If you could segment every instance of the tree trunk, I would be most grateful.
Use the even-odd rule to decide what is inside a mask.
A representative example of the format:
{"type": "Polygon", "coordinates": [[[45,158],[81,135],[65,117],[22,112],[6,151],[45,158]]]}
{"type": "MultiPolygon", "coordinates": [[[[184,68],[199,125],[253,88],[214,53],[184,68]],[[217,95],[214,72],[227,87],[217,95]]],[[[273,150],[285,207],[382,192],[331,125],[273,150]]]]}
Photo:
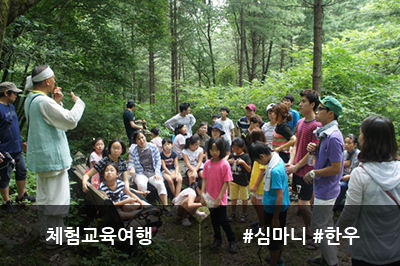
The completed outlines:
{"type": "Polygon", "coordinates": [[[269,67],[270,63],[271,53],[272,53],[273,41],[271,41],[269,47],[269,51],[266,65],[262,76],[262,80],[264,83],[267,74],[268,72],[269,67]]]}
{"type": "Polygon", "coordinates": [[[251,71],[250,82],[252,82],[256,77],[257,66],[258,54],[258,33],[255,31],[253,31],[252,34],[252,58],[251,71]]]}
{"type": "Polygon", "coordinates": [[[150,46],[149,53],[149,84],[150,100],[150,104],[155,104],[155,76],[154,70],[155,72],[154,65],[154,55],[153,46],[150,46]]]}
{"type": "Polygon", "coordinates": [[[314,3],[314,38],[313,61],[313,76],[312,89],[316,91],[321,92],[321,88],[322,56],[322,42],[323,10],[323,0],[315,0],[314,3]]]}
{"type": "Polygon", "coordinates": [[[244,86],[244,64],[245,44],[245,39],[244,20],[244,9],[242,6],[241,10],[240,21],[240,31],[240,42],[241,46],[240,50],[239,69],[239,86],[242,87],[244,86]]]}
{"type": "Polygon", "coordinates": [[[211,32],[211,23],[212,25],[211,17],[212,1],[210,0],[208,2],[209,7],[207,9],[208,20],[207,27],[207,40],[210,52],[211,63],[212,71],[212,80],[214,87],[216,84],[215,64],[213,53],[212,43],[211,32]]]}
{"type": "MultiPolygon", "coordinates": [[[[171,30],[172,46],[171,53],[171,103],[175,103],[176,88],[177,74],[177,16],[176,7],[177,9],[176,1],[178,0],[171,0],[170,3],[170,8],[171,30]]],[[[176,112],[175,108],[173,107],[174,105],[171,106],[173,112],[176,112]]]]}
{"type": "Polygon", "coordinates": [[[23,14],[36,4],[42,0],[0,0],[0,58],[1,56],[3,43],[4,41],[4,36],[6,28],[9,25],[19,16],[23,14]]]}

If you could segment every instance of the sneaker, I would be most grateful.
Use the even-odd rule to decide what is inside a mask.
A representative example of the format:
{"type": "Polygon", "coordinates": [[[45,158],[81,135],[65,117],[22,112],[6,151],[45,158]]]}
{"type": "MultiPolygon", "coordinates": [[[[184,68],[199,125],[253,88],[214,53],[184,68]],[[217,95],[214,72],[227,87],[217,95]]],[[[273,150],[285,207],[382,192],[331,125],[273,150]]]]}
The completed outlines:
{"type": "MultiPolygon", "coordinates": [[[[279,258],[277,262],[277,266],[284,266],[284,262],[283,258],[279,258]]],[[[267,264],[270,264],[270,256],[267,256],[265,261],[266,261],[267,264]]]]}
{"type": "Polygon", "coordinates": [[[29,196],[25,190],[23,197],[20,200],[17,195],[16,199],[16,203],[19,203],[24,201],[25,199],[33,203],[34,202],[36,202],[36,197],[32,196],[29,196]]]}
{"type": "Polygon", "coordinates": [[[191,223],[188,218],[186,218],[182,220],[182,225],[187,227],[191,226],[191,223]]]}
{"type": "Polygon", "coordinates": [[[255,234],[257,234],[259,231],[260,227],[258,225],[252,229],[252,233],[255,234]]]}
{"type": "Polygon", "coordinates": [[[205,214],[207,213],[203,212],[197,210],[195,214],[192,216],[196,217],[203,218],[207,215],[205,214]]]}
{"type": "Polygon", "coordinates": [[[13,204],[12,200],[11,200],[4,202],[2,205],[2,209],[9,213],[16,213],[18,212],[13,205],[13,204]]]}
{"type": "Polygon", "coordinates": [[[259,222],[258,221],[256,222],[252,222],[250,226],[254,228],[254,227],[258,226],[259,222]]]}
{"type": "Polygon", "coordinates": [[[231,222],[235,220],[236,218],[236,214],[234,213],[232,213],[228,219],[229,222],[231,222]]]}
{"type": "Polygon", "coordinates": [[[247,215],[246,214],[242,214],[240,218],[239,222],[244,223],[247,219],[247,215]]]}
{"type": "Polygon", "coordinates": [[[215,241],[210,245],[210,250],[215,250],[221,246],[222,244],[222,240],[218,239],[213,240],[215,241]]]}
{"type": "Polygon", "coordinates": [[[298,201],[298,194],[294,193],[293,192],[291,196],[290,194],[290,201],[296,201],[294,202],[298,201]]]}
{"type": "Polygon", "coordinates": [[[239,249],[238,248],[237,241],[233,241],[229,243],[229,252],[232,253],[237,253],[239,249]]]}
{"type": "Polygon", "coordinates": [[[328,264],[322,256],[322,255],[314,258],[310,258],[308,259],[308,263],[313,266],[328,266],[328,264]]]}

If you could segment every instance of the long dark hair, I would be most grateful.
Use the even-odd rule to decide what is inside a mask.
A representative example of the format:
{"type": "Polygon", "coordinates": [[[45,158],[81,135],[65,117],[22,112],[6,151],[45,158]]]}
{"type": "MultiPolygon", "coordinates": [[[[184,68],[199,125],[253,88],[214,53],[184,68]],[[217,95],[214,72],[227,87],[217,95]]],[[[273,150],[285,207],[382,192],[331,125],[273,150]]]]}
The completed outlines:
{"type": "Polygon", "coordinates": [[[116,143],[114,142],[119,142],[121,146],[122,150],[121,156],[122,154],[123,156],[126,152],[126,146],[124,142],[120,139],[114,138],[116,139],[114,139],[109,143],[108,148],[108,153],[112,152],[111,151],[111,148],[112,144],[116,143]]]}
{"type": "Polygon", "coordinates": [[[213,138],[215,137],[211,138],[208,141],[207,151],[208,157],[209,158],[211,159],[212,157],[210,153],[211,148],[212,150],[212,146],[215,142],[216,146],[220,152],[219,159],[221,159],[221,160],[226,156],[226,152],[224,146],[222,138],[213,138]]]}
{"type": "Polygon", "coordinates": [[[200,139],[201,138],[197,135],[192,135],[191,137],[186,139],[184,147],[184,149],[187,149],[191,146],[189,145],[192,145],[199,141],[200,139]]]}
{"type": "Polygon", "coordinates": [[[362,148],[360,153],[358,156],[358,160],[361,162],[384,162],[397,160],[397,153],[398,149],[394,127],[392,121],[386,118],[377,116],[370,116],[363,121],[361,125],[361,131],[363,135],[362,148]]]}

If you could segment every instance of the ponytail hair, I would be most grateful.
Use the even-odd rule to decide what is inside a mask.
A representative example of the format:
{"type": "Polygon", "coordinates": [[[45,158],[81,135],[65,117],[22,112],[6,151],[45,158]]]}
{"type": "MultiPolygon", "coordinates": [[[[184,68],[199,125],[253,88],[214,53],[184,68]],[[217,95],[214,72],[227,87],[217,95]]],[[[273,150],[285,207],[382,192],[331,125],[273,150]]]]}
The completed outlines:
{"type": "Polygon", "coordinates": [[[98,141],[102,141],[104,145],[104,148],[102,153],[102,157],[104,157],[108,155],[108,149],[106,148],[104,140],[101,138],[93,138],[92,142],[92,149],[90,153],[88,158],[87,159],[87,167],[90,167],[90,154],[94,151],[96,150],[93,147],[98,141]]]}
{"type": "Polygon", "coordinates": [[[284,103],[281,102],[276,104],[272,107],[272,111],[277,114],[277,118],[280,114],[283,120],[284,121],[288,121],[288,122],[292,121],[293,118],[291,112],[290,114],[288,106],[284,103]]]}
{"type": "Polygon", "coordinates": [[[189,145],[192,145],[196,143],[200,140],[200,137],[197,135],[193,135],[189,138],[187,138],[184,146],[184,149],[187,149],[191,146],[189,145]]]}
{"type": "Polygon", "coordinates": [[[176,137],[178,135],[183,133],[180,132],[180,129],[185,125],[183,124],[178,124],[176,128],[175,129],[175,130],[174,132],[176,137]]]}
{"type": "Polygon", "coordinates": [[[154,127],[149,131],[152,133],[157,136],[160,134],[160,129],[158,127],[154,127]]]}

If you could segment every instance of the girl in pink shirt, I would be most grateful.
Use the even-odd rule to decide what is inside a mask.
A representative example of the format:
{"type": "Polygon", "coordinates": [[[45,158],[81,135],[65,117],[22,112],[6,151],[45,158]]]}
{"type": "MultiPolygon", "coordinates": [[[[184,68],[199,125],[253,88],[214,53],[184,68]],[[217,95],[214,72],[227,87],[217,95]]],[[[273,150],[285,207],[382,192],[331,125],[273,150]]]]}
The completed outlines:
{"type": "Polygon", "coordinates": [[[229,182],[234,180],[233,179],[230,166],[226,159],[224,158],[226,154],[222,139],[218,138],[211,138],[208,142],[208,158],[212,158],[205,163],[203,171],[203,175],[202,192],[209,198],[211,197],[215,203],[210,208],[210,214],[214,231],[214,240],[209,249],[214,250],[221,246],[222,242],[221,227],[222,226],[227,236],[229,243],[229,251],[235,254],[238,250],[237,242],[233,231],[227,217],[227,190],[229,182]]]}

